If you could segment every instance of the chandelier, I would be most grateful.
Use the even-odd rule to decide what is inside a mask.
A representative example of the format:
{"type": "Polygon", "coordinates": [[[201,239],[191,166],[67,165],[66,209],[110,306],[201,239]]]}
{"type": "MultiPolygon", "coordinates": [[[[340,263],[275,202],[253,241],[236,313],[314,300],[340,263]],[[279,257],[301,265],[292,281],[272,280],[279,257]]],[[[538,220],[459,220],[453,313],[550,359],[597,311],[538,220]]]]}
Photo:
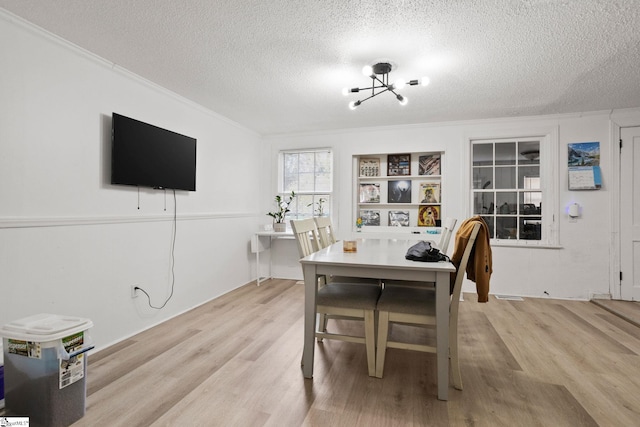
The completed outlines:
{"type": "Polygon", "coordinates": [[[407,105],[408,98],[396,92],[401,89],[407,84],[413,86],[420,84],[423,86],[429,85],[429,78],[425,77],[407,82],[402,79],[399,79],[392,83],[389,83],[389,74],[393,68],[391,64],[386,62],[381,62],[370,66],[365,66],[362,71],[364,75],[372,79],[371,86],[363,88],[343,88],[342,93],[346,96],[351,93],[358,93],[362,91],[371,91],[369,97],[355,101],[349,102],[349,108],[354,110],[365,101],[385,92],[388,92],[394,95],[401,105],[407,105]]]}

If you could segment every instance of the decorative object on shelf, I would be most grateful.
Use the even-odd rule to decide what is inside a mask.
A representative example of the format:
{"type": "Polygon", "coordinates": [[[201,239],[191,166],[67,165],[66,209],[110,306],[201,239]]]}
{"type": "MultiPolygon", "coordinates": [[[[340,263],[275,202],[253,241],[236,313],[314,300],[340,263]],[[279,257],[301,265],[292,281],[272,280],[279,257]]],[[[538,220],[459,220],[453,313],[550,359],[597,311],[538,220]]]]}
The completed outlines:
{"type": "Polygon", "coordinates": [[[357,232],[361,232],[361,229],[363,225],[363,219],[360,217],[359,216],[356,220],[356,222],[357,232]]]}
{"type": "Polygon", "coordinates": [[[316,206],[313,211],[315,216],[320,217],[324,216],[324,204],[327,200],[324,198],[320,198],[319,200],[313,203],[308,204],[307,207],[316,206]]]}
{"type": "Polygon", "coordinates": [[[426,87],[430,81],[428,77],[424,77],[420,79],[415,79],[408,82],[401,78],[392,83],[389,83],[389,73],[393,70],[393,65],[388,62],[382,62],[369,66],[365,66],[362,71],[364,75],[371,78],[371,86],[362,88],[343,88],[342,93],[346,96],[352,93],[358,93],[361,91],[366,91],[371,90],[371,95],[363,99],[349,102],[349,108],[353,110],[357,108],[363,102],[385,92],[388,92],[394,95],[401,105],[406,105],[408,101],[406,97],[396,92],[402,89],[407,84],[412,86],[420,84],[426,87]]]}
{"type": "Polygon", "coordinates": [[[432,155],[425,155],[419,156],[419,175],[441,175],[441,158],[440,154],[434,154],[432,155]]]}
{"type": "Polygon", "coordinates": [[[411,203],[412,186],[412,182],[409,180],[401,180],[397,181],[388,181],[388,203],[411,203]]]}
{"type": "Polygon", "coordinates": [[[397,226],[408,227],[410,222],[410,215],[409,211],[389,211],[389,226],[397,226]]]}
{"type": "Polygon", "coordinates": [[[360,203],[380,203],[380,183],[361,183],[359,189],[359,197],[360,203]]]}
{"type": "Polygon", "coordinates": [[[440,183],[422,182],[420,184],[420,203],[441,203],[440,192],[440,183]]]}
{"type": "Polygon", "coordinates": [[[274,199],[278,208],[275,212],[270,212],[266,214],[274,219],[274,231],[278,232],[282,232],[286,231],[286,223],[285,221],[287,212],[290,212],[289,206],[295,197],[294,191],[291,191],[290,195],[282,197],[281,195],[276,195],[274,199]]]}
{"type": "Polygon", "coordinates": [[[411,175],[411,154],[392,154],[387,157],[388,168],[387,175],[390,176],[406,176],[411,175]]]}
{"type": "Polygon", "coordinates": [[[418,226],[431,227],[441,226],[441,217],[440,206],[430,205],[420,205],[418,211],[418,226]]]}
{"type": "Polygon", "coordinates": [[[380,216],[381,218],[380,210],[360,210],[360,218],[364,225],[371,226],[380,226],[380,216]]]}
{"type": "Polygon", "coordinates": [[[359,177],[375,177],[380,175],[380,159],[376,158],[361,158],[359,162],[359,177]]]}

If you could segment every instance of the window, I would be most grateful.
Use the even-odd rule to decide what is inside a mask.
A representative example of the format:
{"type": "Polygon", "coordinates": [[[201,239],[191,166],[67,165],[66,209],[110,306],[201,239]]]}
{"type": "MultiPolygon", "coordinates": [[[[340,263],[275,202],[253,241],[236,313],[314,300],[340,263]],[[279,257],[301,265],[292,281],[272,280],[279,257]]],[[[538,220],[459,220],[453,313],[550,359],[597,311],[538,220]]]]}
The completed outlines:
{"type": "Polygon", "coordinates": [[[554,197],[555,179],[551,168],[544,166],[552,164],[550,155],[542,156],[545,148],[551,153],[548,137],[532,137],[515,139],[471,140],[472,162],[472,198],[473,214],[482,216],[488,224],[491,238],[498,242],[525,244],[557,244],[554,229],[556,204],[552,202],[554,197]]]}
{"type": "Polygon", "coordinates": [[[332,152],[327,149],[310,149],[312,150],[288,151],[281,152],[281,172],[279,180],[279,185],[282,195],[287,195],[292,191],[296,192],[296,197],[290,207],[289,219],[299,219],[308,218],[318,215],[330,216],[331,212],[332,188],[332,152]]]}

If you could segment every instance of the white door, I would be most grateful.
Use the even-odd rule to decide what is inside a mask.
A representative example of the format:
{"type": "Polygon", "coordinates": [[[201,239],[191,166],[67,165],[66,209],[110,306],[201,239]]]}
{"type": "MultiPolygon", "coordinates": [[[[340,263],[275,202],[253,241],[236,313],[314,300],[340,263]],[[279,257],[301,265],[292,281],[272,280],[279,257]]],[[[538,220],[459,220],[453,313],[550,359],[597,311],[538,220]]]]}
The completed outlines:
{"type": "Polygon", "coordinates": [[[621,288],[621,299],[626,300],[640,301],[640,127],[621,128],[622,146],[620,152],[620,230],[621,288]],[[635,164],[639,168],[634,168],[635,164]]]}

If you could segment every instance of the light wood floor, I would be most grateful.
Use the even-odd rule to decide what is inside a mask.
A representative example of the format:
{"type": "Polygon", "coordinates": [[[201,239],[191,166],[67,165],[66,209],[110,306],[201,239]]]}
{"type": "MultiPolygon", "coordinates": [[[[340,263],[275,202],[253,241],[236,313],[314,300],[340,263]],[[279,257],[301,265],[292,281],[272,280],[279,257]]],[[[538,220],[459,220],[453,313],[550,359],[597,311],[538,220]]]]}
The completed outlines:
{"type": "MultiPolygon", "coordinates": [[[[450,390],[448,403],[436,400],[435,355],[389,349],[383,379],[368,378],[364,345],[332,341],[317,344],[314,380],[304,380],[300,367],[303,315],[303,286],[288,280],[269,280],[259,287],[250,284],[119,344],[89,356],[87,414],[75,426],[448,426],[640,426],[640,329],[589,302],[531,299],[516,301],[490,299],[488,304],[477,304],[474,294],[466,294],[460,309],[460,349],[464,391],[450,390]]],[[[428,334],[395,327],[393,334],[428,334]]],[[[338,321],[340,328],[351,328],[347,321],[338,321]]]]}
{"type": "Polygon", "coordinates": [[[629,322],[639,327],[640,327],[640,301],[623,301],[617,300],[595,299],[591,301],[591,302],[623,318],[629,322]]]}

